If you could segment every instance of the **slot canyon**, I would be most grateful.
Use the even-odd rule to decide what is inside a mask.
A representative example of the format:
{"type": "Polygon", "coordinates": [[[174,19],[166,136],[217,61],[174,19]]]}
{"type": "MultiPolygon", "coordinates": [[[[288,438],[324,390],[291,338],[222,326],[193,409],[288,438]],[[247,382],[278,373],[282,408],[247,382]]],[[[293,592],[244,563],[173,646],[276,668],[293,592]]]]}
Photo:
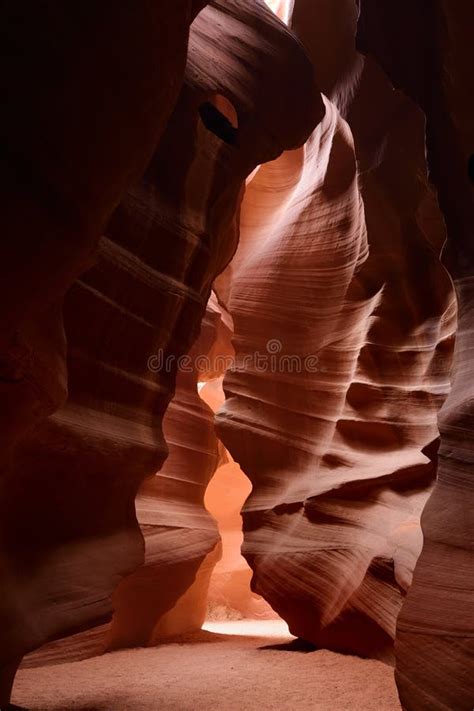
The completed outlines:
{"type": "Polygon", "coordinates": [[[212,0],[0,0],[0,41],[2,45],[0,135],[2,196],[0,378],[0,711],[474,711],[474,0],[212,0]]]}

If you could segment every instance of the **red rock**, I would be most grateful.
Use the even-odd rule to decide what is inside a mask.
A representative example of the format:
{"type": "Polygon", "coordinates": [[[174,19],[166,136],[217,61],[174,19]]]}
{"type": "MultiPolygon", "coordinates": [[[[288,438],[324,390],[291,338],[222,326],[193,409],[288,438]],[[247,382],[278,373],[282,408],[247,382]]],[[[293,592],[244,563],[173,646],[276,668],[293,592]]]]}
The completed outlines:
{"type": "Polygon", "coordinates": [[[397,684],[406,711],[471,710],[474,614],[472,536],[472,321],[474,144],[472,50],[473,5],[469,0],[399,0],[213,0],[98,5],[86,0],[78,7],[5,1],[0,11],[2,113],[0,123],[3,226],[1,298],[0,627],[0,707],[6,704],[21,656],[47,642],[27,663],[31,665],[82,658],[122,646],[153,645],[201,627],[208,605],[239,615],[284,617],[294,634],[316,645],[391,661],[396,636],[397,684]],[[234,346],[236,362],[220,383],[234,346]],[[242,504],[244,558],[239,555],[242,504]],[[455,333],[458,339],[449,391],[455,333]],[[274,16],[291,25],[300,42],[274,16]]]}
{"type": "MultiPolygon", "coordinates": [[[[175,185],[182,191],[181,205],[190,200],[188,215],[180,218],[185,228],[187,220],[198,220],[193,232],[213,224],[210,234],[205,235],[207,250],[219,260],[210,273],[215,276],[228,262],[237,244],[238,226],[235,216],[240,202],[244,179],[258,165],[281,153],[283,148],[297,145],[322,113],[322,105],[312,82],[312,69],[295,41],[274,18],[253,3],[217,2],[204,11],[192,26],[183,94],[163,140],[161,151],[175,148],[180,135],[191,134],[187,125],[194,115],[189,105],[198,107],[209,92],[215,92],[214,106],[238,126],[238,151],[226,150],[220,138],[210,137],[202,124],[198,125],[198,139],[193,165],[187,155],[180,182],[175,185]],[[281,112],[270,114],[270,107],[280,102],[299,101],[301,112],[291,121],[283,122],[281,112]],[[265,61],[259,53],[260,35],[270,35],[281,54],[269,54],[265,61]],[[215,48],[218,37],[230,66],[215,78],[215,48]],[[261,73],[256,84],[247,62],[253,51],[261,73]],[[289,80],[292,71],[302,77],[296,84],[289,80]],[[246,85],[246,94],[240,94],[239,87],[246,85]],[[216,146],[220,151],[218,162],[214,155],[216,146]],[[246,46],[241,45],[239,37],[246,37],[246,46]]],[[[154,644],[161,639],[200,628],[204,620],[210,574],[221,553],[220,542],[215,523],[204,508],[204,491],[217,466],[217,440],[214,433],[212,415],[197,394],[197,381],[223,374],[223,370],[200,372],[197,367],[191,374],[179,374],[175,398],[165,419],[164,434],[170,446],[170,456],[159,476],[144,482],[137,500],[137,515],[145,534],[146,548],[145,566],[124,581],[114,596],[115,616],[106,644],[107,648],[140,644],[154,644]]],[[[210,309],[200,337],[190,355],[194,363],[199,356],[225,355],[229,345],[220,337],[220,311],[210,309]]],[[[167,351],[165,342],[157,344],[165,349],[164,358],[178,354],[178,343],[186,353],[186,327],[193,319],[182,316],[181,330],[176,326],[175,342],[167,351]]],[[[165,195],[169,189],[157,172],[153,188],[165,195]]],[[[166,153],[153,160],[157,168],[171,163],[171,156],[166,153]]],[[[166,210],[158,201],[156,213],[173,212],[173,204],[166,210]]],[[[176,227],[171,238],[176,243],[176,227]]],[[[182,263],[186,256],[184,241],[182,263]]],[[[174,165],[174,180],[178,171],[174,165]]]]}
{"type": "MultiPolygon", "coordinates": [[[[2,244],[0,300],[2,327],[0,342],[2,368],[1,477],[0,521],[2,594],[0,604],[0,624],[3,636],[0,654],[0,667],[7,667],[0,683],[0,704],[9,696],[11,673],[23,653],[52,636],[101,616],[106,608],[103,592],[85,594],[81,542],[101,535],[102,517],[100,494],[94,499],[94,486],[87,491],[87,457],[81,462],[79,449],[59,439],[57,419],[44,422],[62,406],[67,396],[66,343],[62,315],[64,295],[74,280],[94,262],[99,237],[128,185],[143,172],[169,117],[181,86],[191,14],[190,0],[177,0],[172,7],[163,2],[113,5],[92,3],[10,2],[2,3],[0,37],[3,58],[0,79],[3,101],[0,123],[2,151],[2,230],[6,238],[2,244]],[[74,458],[68,471],[60,470],[52,452],[58,447],[74,458]]],[[[124,553],[122,562],[109,563],[111,547],[129,542],[125,521],[132,507],[125,504],[121,528],[104,535],[104,546],[91,552],[89,577],[97,591],[115,586],[117,575],[136,562],[136,554],[124,553]]],[[[80,404],[75,411],[76,422],[81,420],[80,404]]],[[[91,440],[88,457],[95,448],[91,440]]]]}
{"type": "MultiPolygon", "coordinates": [[[[160,468],[167,452],[160,424],[174,391],[176,371],[152,373],[148,359],[160,351],[175,358],[187,352],[196,339],[214,278],[228,264],[237,244],[237,215],[244,179],[258,165],[305,141],[323,109],[312,79],[312,68],[300,45],[263,6],[252,1],[219,0],[201,14],[192,27],[185,83],[180,93],[190,16],[206,3],[178,1],[171,6],[158,3],[113,9],[83,2],[80,10],[51,2],[39,7],[8,2],[2,9],[1,39],[8,52],[1,79],[9,102],[1,120],[2,135],[9,138],[2,217],[9,239],[2,255],[7,271],[2,285],[4,382],[1,389],[5,462],[0,502],[3,594],[0,605],[0,622],[3,632],[0,665],[5,666],[5,700],[17,659],[44,642],[101,623],[111,614],[110,595],[123,577],[143,561],[143,540],[136,519],[134,499],[141,482],[160,468]],[[67,348],[62,325],[62,300],[71,282],[89,267],[67,292],[64,314],[67,348]],[[143,177],[138,181],[168,119],[168,123],[143,177]],[[238,126],[225,121],[221,109],[237,118],[238,126]],[[281,111],[288,104],[295,109],[290,118],[281,111]]],[[[155,608],[136,629],[119,607],[111,645],[153,639],[159,616],[155,608]]],[[[197,560],[192,558],[172,592],[167,592],[161,610],[169,609],[192,580],[197,560]]],[[[204,462],[199,495],[195,498],[196,520],[204,519],[202,497],[211,462],[204,462]]],[[[211,526],[195,555],[202,558],[217,538],[211,526]]],[[[160,555],[151,539],[149,561],[160,555]]],[[[189,407],[204,409],[195,396],[189,407]]]]}
{"type": "MultiPolygon", "coordinates": [[[[241,547],[243,540],[241,510],[251,492],[251,483],[228,452],[224,449],[224,455],[206,491],[205,506],[217,521],[222,542],[222,556],[212,573],[208,595],[209,617],[216,620],[237,618],[257,619],[275,619],[277,615],[263,598],[251,591],[252,570],[241,554],[241,547]]],[[[216,413],[223,404],[225,398],[222,388],[222,377],[208,382],[200,391],[201,396],[216,413]]]]}
{"type": "Polygon", "coordinates": [[[372,0],[363,0],[359,36],[360,47],[375,57],[385,69],[394,83],[412,97],[426,113],[427,152],[431,178],[437,189],[449,236],[442,259],[452,275],[458,300],[459,316],[451,393],[440,413],[439,424],[441,439],[437,482],[423,514],[424,547],[415,571],[413,584],[398,621],[396,677],[403,706],[410,711],[444,710],[463,711],[473,707],[474,598],[472,430],[473,368],[471,357],[474,259],[472,235],[474,216],[473,185],[469,170],[469,158],[474,146],[472,49],[473,3],[463,0],[453,3],[448,0],[427,4],[420,1],[398,3],[396,8],[383,8],[372,0]],[[403,44],[398,40],[403,31],[403,44]]]}
{"type": "Polygon", "coordinates": [[[223,286],[235,324],[237,359],[256,352],[266,355],[270,368],[264,373],[255,361],[227,374],[224,385],[228,400],[219,417],[219,432],[225,444],[251,480],[254,489],[244,509],[244,554],[254,570],[253,586],[289,623],[292,633],[328,648],[391,659],[397,616],[410,583],[422,540],[418,520],[434,480],[438,410],[447,394],[456,314],[452,286],[438,258],[444,236],[442,217],[426,172],[423,115],[415,104],[395,91],[379,69],[356,53],[354,46],[357,14],[352,3],[296,3],[294,24],[314,62],[319,83],[348,118],[345,124],[334,104],[326,101],[326,117],[303,149],[288,154],[260,169],[249,185],[242,206],[240,245],[223,286]],[[293,355],[301,367],[300,372],[270,367],[273,349],[291,365],[293,355]],[[304,367],[307,358],[318,359],[314,370],[304,367]],[[319,18],[316,38],[312,29],[319,18]]]}

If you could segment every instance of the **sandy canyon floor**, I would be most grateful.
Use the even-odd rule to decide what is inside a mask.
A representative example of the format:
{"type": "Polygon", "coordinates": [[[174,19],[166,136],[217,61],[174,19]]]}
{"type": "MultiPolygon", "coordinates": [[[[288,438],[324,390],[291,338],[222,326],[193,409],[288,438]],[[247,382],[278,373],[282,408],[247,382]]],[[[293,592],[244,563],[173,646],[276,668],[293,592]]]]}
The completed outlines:
{"type": "Polygon", "coordinates": [[[400,711],[392,669],[382,663],[332,653],[328,651],[293,651],[294,639],[282,621],[248,622],[208,622],[201,632],[157,648],[126,650],[79,662],[20,670],[14,687],[13,702],[33,711],[220,711],[281,711],[301,709],[316,711],[400,711]]]}

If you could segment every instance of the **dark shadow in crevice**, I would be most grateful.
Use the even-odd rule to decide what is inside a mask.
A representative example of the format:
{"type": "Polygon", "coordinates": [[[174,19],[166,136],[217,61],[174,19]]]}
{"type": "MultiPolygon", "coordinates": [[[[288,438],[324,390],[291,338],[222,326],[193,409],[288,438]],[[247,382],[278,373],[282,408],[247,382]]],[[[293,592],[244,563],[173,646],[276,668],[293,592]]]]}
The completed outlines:
{"type": "Polygon", "coordinates": [[[260,650],[265,650],[284,651],[304,653],[310,653],[318,650],[319,648],[314,644],[302,639],[297,638],[289,642],[267,645],[257,648],[260,650]]]}
{"type": "Polygon", "coordinates": [[[474,154],[473,154],[469,157],[468,162],[468,175],[471,182],[474,183],[474,154]]]}
{"type": "Polygon", "coordinates": [[[202,104],[199,108],[199,113],[204,126],[226,143],[233,146],[237,145],[238,139],[238,129],[232,125],[231,121],[212,103],[209,101],[202,104]]]}

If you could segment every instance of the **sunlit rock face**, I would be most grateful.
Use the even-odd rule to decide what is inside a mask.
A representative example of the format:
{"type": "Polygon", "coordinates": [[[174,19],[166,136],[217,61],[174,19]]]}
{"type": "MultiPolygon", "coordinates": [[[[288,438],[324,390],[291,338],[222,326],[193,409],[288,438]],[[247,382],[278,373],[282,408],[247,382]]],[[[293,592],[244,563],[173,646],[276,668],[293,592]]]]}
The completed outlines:
{"type": "Polygon", "coordinates": [[[197,358],[208,355],[222,326],[219,312],[208,308],[201,325],[201,332],[189,355],[189,364],[177,373],[175,394],[163,419],[163,432],[169,451],[167,459],[160,472],[145,480],[136,499],[137,516],[145,541],[145,564],[123,581],[114,594],[114,617],[105,642],[106,649],[130,646],[151,646],[161,640],[200,628],[205,618],[207,594],[210,574],[221,553],[220,539],[216,523],[203,506],[205,490],[218,465],[218,442],[214,431],[213,412],[199,396],[196,385],[200,375],[196,367],[197,358]]]}
{"type": "MultiPolygon", "coordinates": [[[[183,92],[145,181],[152,169],[153,211],[158,222],[178,221],[169,232],[169,252],[178,255],[177,227],[182,234],[181,272],[190,276],[202,274],[209,252],[217,262],[207,273],[212,278],[226,266],[237,246],[239,205],[245,178],[259,165],[279,155],[284,148],[300,144],[323,113],[322,102],[314,86],[311,65],[293,38],[267,10],[254,3],[216,2],[205,9],[192,26],[183,92]],[[174,156],[172,188],[179,193],[170,192],[168,168],[184,135],[190,142],[181,175],[174,156]],[[282,102],[297,102],[298,113],[284,121],[279,110],[270,111],[282,102]],[[261,51],[261,35],[270,38],[267,53],[261,51]],[[194,255],[189,233],[198,241],[199,251],[194,255]],[[168,206],[161,198],[169,194],[174,200],[168,206]],[[214,67],[219,60],[221,68],[217,75],[214,67]],[[260,71],[255,80],[253,66],[260,71]]],[[[214,432],[212,412],[198,395],[197,382],[223,374],[221,369],[213,373],[213,354],[225,355],[230,339],[217,304],[210,304],[197,342],[189,354],[192,368],[179,368],[175,397],[165,419],[164,434],[171,453],[160,474],[144,482],[137,499],[137,515],[145,536],[145,566],[123,582],[114,595],[114,619],[106,644],[107,648],[151,643],[200,628],[205,618],[210,574],[222,551],[216,523],[204,507],[204,491],[218,464],[218,443],[214,432]],[[209,368],[198,365],[201,356],[208,357],[209,368]]],[[[191,313],[192,319],[184,310],[175,321],[173,341],[168,341],[169,320],[163,320],[164,335],[141,351],[151,354],[162,348],[164,363],[189,342],[189,324],[200,324],[195,303],[183,292],[178,295],[191,313]]],[[[124,223],[131,224],[127,204],[123,216],[117,212],[117,234],[120,239],[124,223]]],[[[147,207],[146,222],[151,214],[148,192],[136,202],[147,207]]],[[[166,385],[167,372],[158,371],[155,378],[166,385]]],[[[171,282],[167,278],[161,299],[165,298],[171,282]]],[[[147,223],[139,232],[140,240],[149,228],[147,223]]],[[[174,313],[177,307],[170,304],[165,313],[174,313]]],[[[153,371],[156,359],[152,356],[148,364],[153,371]]],[[[137,218],[132,214],[132,227],[137,218]]]]}
{"type": "Polygon", "coordinates": [[[427,177],[423,113],[405,95],[396,93],[382,71],[355,52],[357,9],[354,2],[296,2],[293,25],[313,60],[318,81],[328,97],[325,117],[304,147],[260,168],[247,187],[241,211],[241,241],[235,258],[216,286],[227,302],[235,324],[236,369],[225,377],[226,403],[218,418],[218,434],[252,482],[253,491],[244,508],[244,554],[254,571],[253,586],[289,624],[292,633],[321,646],[391,659],[396,621],[422,545],[419,517],[434,481],[438,432],[437,413],[448,393],[456,314],[452,285],[438,258],[445,237],[443,219],[427,177]]]}
{"type": "MultiPolygon", "coordinates": [[[[15,659],[49,639],[98,623],[111,613],[110,595],[120,581],[143,561],[143,539],[137,524],[134,499],[144,479],[157,473],[167,453],[161,422],[175,387],[177,365],[154,372],[153,355],[177,357],[187,352],[197,337],[214,278],[227,265],[237,245],[239,205],[243,183],[255,167],[304,142],[324,111],[314,84],[312,67],[300,45],[264,5],[250,0],[216,0],[195,21],[189,43],[185,82],[180,92],[190,20],[204,4],[179,1],[169,8],[160,3],[110,13],[88,3],[77,17],[50,4],[43,15],[8,2],[2,8],[2,35],[12,63],[1,69],[10,103],[2,118],[2,135],[10,139],[3,215],[11,240],[4,256],[10,273],[2,287],[2,309],[7,310],[4,333],[4,454],[9,453],[2,477],[1,522],[3,585],[0,613],[3,636],[0,662],[14,669],[15,659]],[[92,267],[67,291],[62,328],[62,297],[73,280],[87,266],[92,267]],[[33,114],[38,118],[31,133],[27,129],[33,114]],[[32,35],[25,57],[19,50],[32,35]],[[7,73],[13,67],[18,87],[7,73]]],[[[193,580],[197,562],[217,547],[217,529],[203,509],[203,492],[215,463],[215,439],[210,430],[211,416],[189,384],[181,379],[176,404],[165,429],[172,439],[176,409],[184,409],[191,437],[182,429],[172,448],[204,446],[203,457],[182,487],[194,493],[179,511],[183,451],[175,452],[161,491],[167,501],[161,516],[147,510],[147,499],[156,495],[151,480],[140,493],[139,512],[148,539],[146,575],[152,579],[158,561],[165,572],[170,560],[187,568],[166,593],[166,574],[162,579],[163,600],[139,616],[127,609],[127,585],[118,591],[110,645],[154,641],[162,613],[168,611],[193,580]],[[194,553],[186,546],[193,527],[194,553]]]]}
{"type": "MultiPolygon", "coordinates": [[[[241,547],[243,540],[241,510],[252,489],[250,482],[228,451],[221,446],[222,452],[220,464],[206,490],[205,505],[217,522],[222,543],[222,556],[212,572],[208,593],[208,618],[218,621],[243,618],[265,620],[274,619],[279,617],[265,600],[251,590],[252,571],[241,553],[241,547]]],[[[209,381],[200,391],[201,397],[214,412],[218,411],[224,402],[225,398],[222,388],[222,377],[209,381]]]]}
{"type": "Polygon", "coordinates": [[[288,24],[292,16],[293,9],[295,0],[265,0],[266,3],[271,10],[284,22],[288,24]]]}
{"type": "Polygon", "coordinates": [[[473,606],[472,519],[472,324],[474,147],[472,49],[473,5],[467,0],[399,0],[175,0],[106,8],[87,0],[79,6],[5,1],[0,10],[0,37],[5,56],[0,73],[5,107],[0,116],[4,242],[1,248],[0,396],[2,417],[0,467],[0,708],[5,705],[20,657],[44,643],[77,632],[43,647],[30,664],[85,657],[125,646],[152,645],[199,628],[209,607],[230,616],[283,617],[294,634],[319,646],[391,660],[395,635],[400,697],[408,711],[472,709],[473,606]],[[458,318],[451,273],[460,306],[452,392],[446,402],[458,318]],[[222,385],[224,355],[236,357],[222,385]]]}
{"type": "Polygon", "coordinates": [[[437,483],[423,514],[424,547],[416,568],[413,584],[398,621],[396,677],[403,706],[409,710],[470,710],[474,697],[474,596],[473,431],[472,412],[474,373],[473,357],[474,247],[472,236],[474,213],[472,157],[474,142],[474,77],[472,71],[472,29],[474,25],[474,5],[469,1],[450,2],[446,0],[429,4],[417,0],[383,8],[372,0],[362,0],[359,33],[360,48],[378,60],[393,82],[415,100],[426,114],[427,151],[431,178],[437,189],[447,226],[448,240],[443,259],[453,278],[459,305],[459,319],[451,393],[440,413],[439,422],[441,437],[437,483]]]}

